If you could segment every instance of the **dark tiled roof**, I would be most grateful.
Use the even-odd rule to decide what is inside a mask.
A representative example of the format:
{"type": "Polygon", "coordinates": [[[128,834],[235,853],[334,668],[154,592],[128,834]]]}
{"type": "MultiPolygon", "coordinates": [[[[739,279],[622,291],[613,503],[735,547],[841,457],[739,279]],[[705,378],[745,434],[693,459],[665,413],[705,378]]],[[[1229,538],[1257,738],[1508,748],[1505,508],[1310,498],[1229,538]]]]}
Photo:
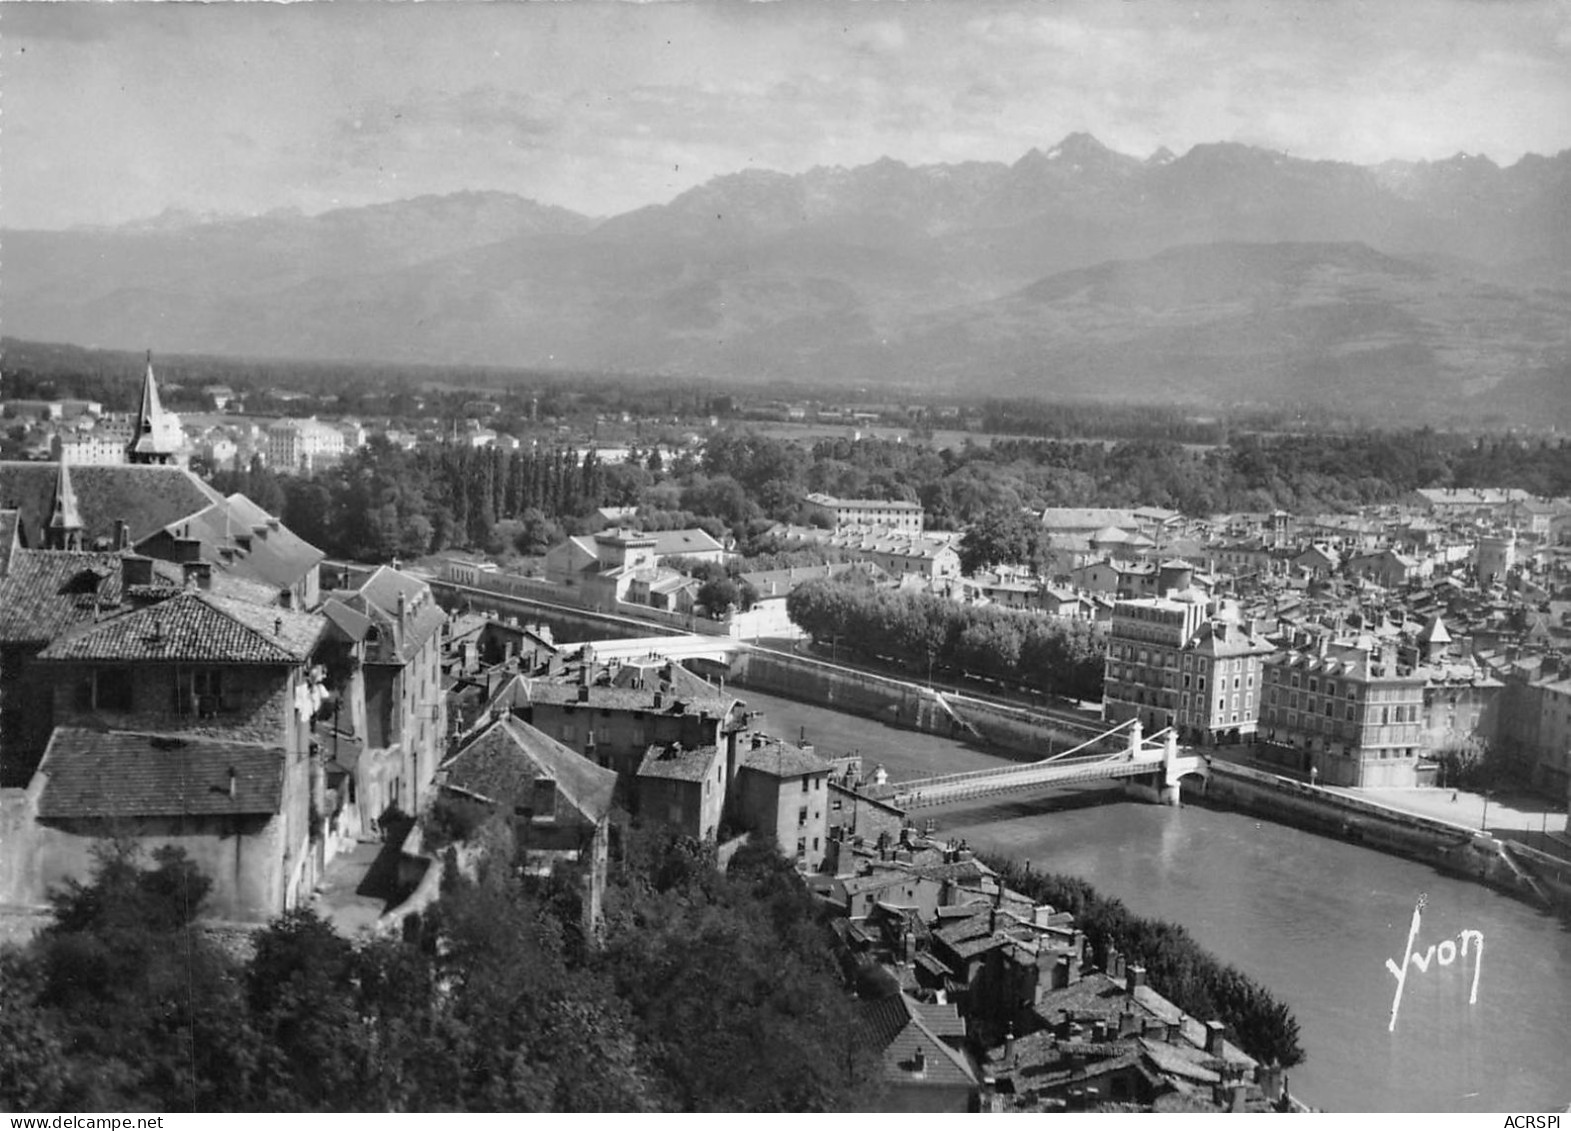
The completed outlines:
{"type": "Polygon", "coordinates": [[[307,660],[327,625],[322,617],[271,607],[262,607],[190,589],[167,600],[80,628],[76,632],[53,642],[40,653],[41,660],[169,661],[292,666],[307,660]]]}
{"type": "Polygon", "coordinates": [[[281,804],[286,753],[283,749],[185,736],[172,737],[60,727],[55,729],[38,771],[47,778],[37,806],[42,818],[169,816],[185,814],[265,814],[278,812],[281,804]]]}
{"type": "Polygon", "coordinates": [[[638,777],[701,782],[713,771],[719,753],[718,747],[711,745],[694,748],[655,745],[649,747],[638,771],[638,777]]]}
{"type": "MultiPolygon", "coordinates": [[[[70,473],[86,542],[113,537],[115,520],[125,520],[133,543],[222,499],[221,495],[184,467],[158,465],[73,465],[70,473]]],[[[31,544],[40,544],[35,535],[49,520],[58,472],[55,462],[0,461],[0,506],[19,508],[31,544]]]]}
{"type": "Polygon", "coordinates": [[[653,714],[674,715],[708,713],[717,719],[723,716],[726,702],[716,695],[696,699],[676,696],[668,690],[623,688],[600,685],[588,685],[588,700],[580,700],[581,685],[570,682],[558,682],[539,679],[522,680],[519,694],[527,696],[527,702],[562,705],[582,703],[585,708],[645,712],[653,714]],[[662,696],[658,707],[654,701],[656,693],[662,696]]]}
{"type": "Polygon", "coordinates": [[[102,608],[114,608],[121,597],[121,560],[119,554],[69,551],[25,551],[17,551],[8,573],[0,583],[0,642],[47,642],[72,626],[85,621],[92,621],[102,608]]]}
{"type": "Polygon", "coordinates": [[[655,553],[660,556],[677,556],[706,553],[722,550],[723,546],[704,530],[697,528],[650,532],[648,536],[655,541],[655,553]]]}
{"type": "MultiPolygon", "coordinates": [[[[953,1011],[954,1007],[923,1007],[903,993],[887,998],[862,1004],[856,1029],[863,1043],[883,1052],[887,1079],[914,1084],[976,1086],[979,1082],[976,1072],[965,1055],[949,1045],[929,1024],[926,1015],[928,1009],[953,1011]],[[922,1070],[919,1076],[916,1070],[918,1051],[921,1055],[922,1070]]],[[[943,1022],[946,1030],[952,1027],[949,1022],[943,1022]]]]}
{"type": "Polygon", "coordinates": [[[599,766],[517,718],[505,717],[492,724],[442,765],[443,785],[504,806],[532,802],[533,782],[545,777],[555,782],[560,795],[591,824],[609,814],[617,774],[599,766]]]}
{"type": "Polygon", "coordinates": [[[168,525],[137,542],[137,550],[157,556],[167,556],[159,550],[165,546],[172,557],[174,538],[190,538],[200,542],[200,557],[222,571],[278,589],[292,588],[325,556],[240,495],[236,494],[168,525]]]}
{"type": "Polygon", "coordinates": [[[366,660],[371,663],[407,663],[439,631],[447,619],[446,613],[438,606],[425,581],[385,566],[380,566],[353,591],[341,591],[337,598],[343,605],[365,617],[380,633],[380,641],[368,646],[366,660]],[[399,616],[399,596],[404,598],[406,614],[401,620],[399,616]]]}
{"type": "Polygon", "coordinates": [[[827,773],[830,768],[829,763],[815,754],[793,744],[770,738],[757,747],[750,746],[737,752],[738,768],[745,768],[783,778],[793,778],[818,773],[827,773]]]}

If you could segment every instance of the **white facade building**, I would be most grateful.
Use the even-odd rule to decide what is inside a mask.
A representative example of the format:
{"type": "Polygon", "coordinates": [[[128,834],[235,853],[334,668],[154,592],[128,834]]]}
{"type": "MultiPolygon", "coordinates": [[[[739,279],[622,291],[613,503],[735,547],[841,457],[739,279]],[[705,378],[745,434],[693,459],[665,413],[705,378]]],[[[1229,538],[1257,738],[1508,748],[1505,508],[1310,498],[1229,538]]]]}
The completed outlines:
{"type": "Polygon", "coordinates": [[[342,460],[346,446],[344,433],[336,426],[313,419],[285,419],[270,425],[267,430],[265,451],[267,465],[276,471],[309,473],[342,460]]]}

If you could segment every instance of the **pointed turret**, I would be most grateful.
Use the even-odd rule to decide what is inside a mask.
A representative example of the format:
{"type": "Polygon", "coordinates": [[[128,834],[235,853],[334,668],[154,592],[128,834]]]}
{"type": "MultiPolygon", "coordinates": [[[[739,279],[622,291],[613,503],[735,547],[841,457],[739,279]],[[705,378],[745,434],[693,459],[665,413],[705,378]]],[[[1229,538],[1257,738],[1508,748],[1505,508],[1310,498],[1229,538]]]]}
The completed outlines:
{"type": "Polygon", "coordinates": [[[167,417],[160,403],[149,349],[147,356],[140,408],[132,439],[127,450],[127,462],[135,464],[168,464],[174,462],[175,451],[170,441],[167,417]]]}
{"type": "Polygon", "coordinates": [[[1452,639],[1438,612],[1430,620],[1418,636],[1418,642],[1421,646],[1426,660],[1436,660],[1443,655],[1452,639]]]}
{"type": "Polygon", "coordinates": [[[57,480],[51,507],[50,518],[44,532],[44,544],[46,549],[57,550],[78,550],[82,548],[83,527],[74,490],[72,486],[65,456],[63,451],[58,466],[57,480]]]}

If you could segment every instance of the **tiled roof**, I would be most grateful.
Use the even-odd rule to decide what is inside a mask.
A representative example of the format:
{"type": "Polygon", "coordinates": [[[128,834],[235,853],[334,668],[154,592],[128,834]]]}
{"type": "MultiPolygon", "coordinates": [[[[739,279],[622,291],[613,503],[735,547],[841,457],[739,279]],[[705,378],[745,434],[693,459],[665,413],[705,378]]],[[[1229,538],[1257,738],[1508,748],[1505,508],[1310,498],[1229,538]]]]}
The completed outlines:
{"type": "Polygon", "coordinates": [[[307,660],[325,628],[326,620],[318,616],[236,601],[189,589],[170,599],[79,628],[75,633],[54,641],[39,654],[42,660],[166,661],[235,664],[294,665],[307,660]]]}
{"type": "Polygon", "coordinates": [[[724,716],[728,701],[707,687],[705,694],[687,694],[667,686],[624,687],[595,684],[585,687],[579,683],[540,679],[520,680],[512,701],[514,706],[521,706],[523,702],[560,705],[581,704],[584,708],[644,712],[655,714],[674,715],[707,713],[716,720],[724,716]],[[587,691],[587,700],[580,698],[580,691],[587,691]],[[659,706],[654,705],[657,693],[661,697],[659,706]]]}
{"type": "Polygon", "coordinates": [[[684,748],[677,745],[663,746],[655,745],[649,747],[638,771],[638,777],[700,782],[713,772],[719,753],[718,747],[710,745],[693,748],[684,748]]]}
{"type": "MultiPolygon", "coordinates": [[[[70,474],[83,526],[84,541],[90,545],[97,538],[111,539],[116,519],[125,520],[133,543],[218,501],[223,497],[187,469],[170,465],[81,465],[73,465],[70,474]]],[[[49,521],[58,471],[54,462],[0,461],[0,506],[18,508],[31,544],[42,544],[34,535],[49,521]]]]}
{"type": "MultiPolygon", "coordinates": [[[[948,1044],[928,1023],[925,1009],[901,992],[891,997],[861,1004],[857,1021],[857,1032],[862,1042],[883,1052],[887,1079],[910,1084],[977,1086],[979,1082],[976,1072],[965,1055],[948,1044]]],[[[929,1008],[953,1010],[954,1006],[929,1008]]]]}
{"type": "Polygon", "coordinates": [[[284,749],[186,736],[177,737],[60,727],[54,731],[38,771],[47,779],[37,805],[40,818],[117,817],[277,813],[281,804],[286,753],[284,749]]]}
{"type": "Polygon", "coordinates": [[[372,623],[369,617],[345,604],[336,598],[330,598],[322,604],[320,611],[327,618],[352,641],[358,642],[364,639],[372,623]]]}
{"type": "Polygon", "coordinates": [[[531,802],[534,781],[545,777],[555,782],[559,795],[592,824],[609,814],[617,774],[597,765],[533,727],[511,716],[497,720],[441,765],[442,784],[490,802],[509,805],[531,802]]]}
{"type": "Polygon", "coordinates": [[[121,595],[121,560],[119,554],[72,551],[38,551],[18,550],[6,576],[0,580],[0,642],[47,642],[72,626],[100,615],[101,608],[117,606],[121,595]]]}
{"type": "Polygon", "coordinates": [[[722,545],[704,530],[697,528],[692,529],[670,530],[649,532],[647,537],[654,539],[654,552],[660,556],[678,556],[712,552],[724,549],[722,545]]]}
{"type": "Polygon", "coordinates": [[[746,768],[781,778],[793,778],[816,773],[826,773],[830,768],[829,763],[815,754],[793,744],[772,738],[767,739],[758,747],[749,746],[738,751],[738,768],[746,768]]]}
{"type": "Polygon", "coordinates": [[[146,537],[137,539],[138,548],[148,553],[161,534],[166,538],[193,538],[201,543],[200,557],[222,570],[278,589],[291,588],[325,557],[323,552],[305,541],[244,496],[237,493],[170,524],[146,537]]]}
{"type": "Polygon", "coordinates": [[[380,566],[353,591],[338,594],[344,604],[369,618],[382,632],[382,642],[368,652],[368,662],[406,662],[415,656],[441,628],[447,618],[423,580],[386,566],[380,566]],[[404,599],[406,612],[401,621],[399,614],[399,597],[404,599]]]}

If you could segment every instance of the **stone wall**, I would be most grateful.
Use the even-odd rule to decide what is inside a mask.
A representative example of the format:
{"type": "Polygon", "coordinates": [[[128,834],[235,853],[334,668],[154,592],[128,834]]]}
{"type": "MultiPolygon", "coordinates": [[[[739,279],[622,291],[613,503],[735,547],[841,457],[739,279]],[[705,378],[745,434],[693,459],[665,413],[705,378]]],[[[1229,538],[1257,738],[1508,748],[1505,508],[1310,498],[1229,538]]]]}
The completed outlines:
{"type": "Polygon", "coordinates": [[[1491,835],[1462,826],[1419,816],[1289,779],[1213,759],[1210,780],[1202,785],[1183,782],[1183,801],[1243,811],[1285,824],[1425,862],[1445,872],[1479,880],[1536,902],[1542,902],[1503,854],[1501,842],[1491,835]]]}
{"type": "Polygon", "coordinates": [[[927,687],[790,653],[750,649],[737,654],[730,668],[730,679],[738,685],[878,720],[896,726],[959,740],[969,739],[997,751],[1033,760],[1069,749],[1106,730],[1106,724],[1088,715],[1083,721],[1071,721],[1023,707],[1010,707],[958,694],[939,695],[927,687]]]}

